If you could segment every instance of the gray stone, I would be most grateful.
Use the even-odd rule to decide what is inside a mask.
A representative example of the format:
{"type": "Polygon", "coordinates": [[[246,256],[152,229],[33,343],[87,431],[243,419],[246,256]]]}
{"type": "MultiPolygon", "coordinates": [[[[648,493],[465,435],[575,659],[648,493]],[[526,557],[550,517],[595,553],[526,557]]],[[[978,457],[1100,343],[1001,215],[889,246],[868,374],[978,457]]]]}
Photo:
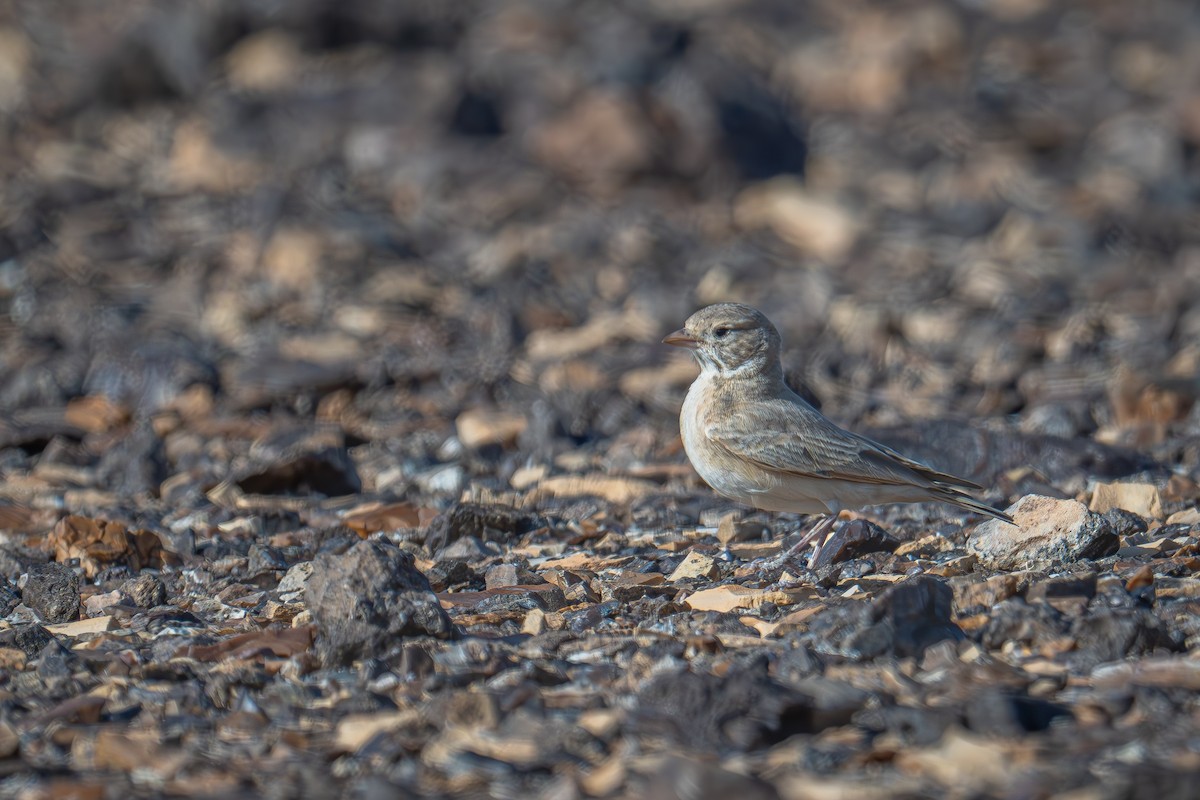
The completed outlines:
{"type": "Polygon", "coordinates": [[[317,650],[325,665],[344,665],[362,657],[382,657],[405,637],[427,635],[445,639],[454,637],[457,632],[423,574],[415,568],[413,556],[389,544],[377,541],[362,541],[340,555],[320,554],[313,560],[313,573],[306,585],[306,601],[318,627],[317,650]]]}
{"type": "Polygon", "coordinates": [[[1116,552],[1120,542],[1107,517],[1091,512],[1080,502],[1035,495],[1026,495],[1007,510],[1016,522],[1016,526],[994,519],[980,524],[970,536],[967,546],[969,552],[977,556],[981,565],[991,569],[1008,570],[1032,567],[1061,568],[1083,559],[1101,558],[1116,552]]]}
{"type": "Polygon", "coordinates": [[[9,616],[21,601],[20,594],[16,587],[4,576],[0,573],[0,617],[9,616]]]}
{"type": "Polygon", "coordinates": [[[128,580],[121,585],[120,591],[126,595],[140,608],[152,608],[166,603],[166,590],[164,584],[155,576],[148,574],[142,574],[136,578],[128,580]]]}
{"type": "Polygon", "coordinates": [[[72,621],[79,618],[81,604],[78,577],[68,566],[55,562],[31,567],[22,595],[25,604],[36,611],[46,623],[59,623],[72,621]]]}

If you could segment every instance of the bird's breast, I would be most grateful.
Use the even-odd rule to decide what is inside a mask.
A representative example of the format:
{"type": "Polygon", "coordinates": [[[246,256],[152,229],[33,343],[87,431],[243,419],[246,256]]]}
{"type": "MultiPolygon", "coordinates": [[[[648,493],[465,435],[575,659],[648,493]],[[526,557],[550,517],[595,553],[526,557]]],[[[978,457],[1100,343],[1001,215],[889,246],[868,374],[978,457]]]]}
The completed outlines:
{"type": "Polygon", "coordinates": [[[763,490],[761,471],[748,469],[746,464],[709,438],[705,431],[712,418],[721,414],[723,408],[729,404],[712,380],[702,374],[691,386],[681,409],[680,420],[681,435],[688,458],[701,478],[717,492],[732,499],[753,504],[752,498],[754,494],[763,490]]]}

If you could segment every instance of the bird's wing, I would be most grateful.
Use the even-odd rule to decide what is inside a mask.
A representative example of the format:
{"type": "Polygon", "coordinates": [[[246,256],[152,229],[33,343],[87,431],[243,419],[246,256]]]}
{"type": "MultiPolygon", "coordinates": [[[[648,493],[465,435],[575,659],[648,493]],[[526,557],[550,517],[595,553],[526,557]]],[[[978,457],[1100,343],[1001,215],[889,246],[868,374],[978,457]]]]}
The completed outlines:
{"type": "Polygon", "coordinates": [[[976,484],[932,469],[867,438],[841,429],[798,397],[760,400],[737,403],[733,411],[719,419],[710,419],[703,430],[710,440],[736,457],[748,460],[768,470],[804,476],[874,484],[906,484],[932,488],[944,487],[979,488],[976,484]]]}

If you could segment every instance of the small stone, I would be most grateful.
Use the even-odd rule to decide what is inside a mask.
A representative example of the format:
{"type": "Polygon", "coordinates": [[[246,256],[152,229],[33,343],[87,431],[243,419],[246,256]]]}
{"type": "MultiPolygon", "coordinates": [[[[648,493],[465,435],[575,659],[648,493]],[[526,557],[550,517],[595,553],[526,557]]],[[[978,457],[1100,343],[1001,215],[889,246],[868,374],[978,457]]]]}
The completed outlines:
{"type": "Polygon", "coordinates": [[[712,557],[693,551],[684,558],[667,579],[671,582],[677,582],[683,580],[701,578],[713,579],[719,575],[719,569],[712,557]]]}
{"type": "Polygon", "coordinates": [[[1080,502],[1027,494],[1007,510],[1017,524],[1013,525],[992,518],[977,527],[968,540],[967,549],[977,556],[983,566],[998,570],[1021,569],[1033,564],[1053,567],[1063,567],[1083,559],[1102,558],[1116,552],[1120,541],[1103,515],[1091,512],[1080,502]]]}
{"type": "Polygon", "coordinates": [[[306,602],[318,626],[317,649],[325,665],[345,665],[361,657],[381,656],[407,636],[426,635],[442,638],[453,638],[457,631],[431,589],[428,580],[415,568],[413,555],[384,542],[369,540],[358,543],[341,555],[320,554],[313,561],[314,571],[306,586],[306,602]]]}
{"type": "Polygon", "coordinates": [[[120,604],[126,597],[120,589],[109,592],[91,595],[84,601],[83,606],[85,615],[89,617],[97,617],[107,614],[108,610],[111,606],[120,604]]]}
{"type": "Polygon", "coordinates": [[[963,631],[952,621],[953,591],[946,581],[927,576],[914,576],[892,587],[879,596],[864,612],[865,626],[858,629],[846,640],[845,647],[850,653],[868,658],[887,653],[902,657],[920,657],[930,645],[947,639],[958,641],[964,638],[963,631]]]}
{"type": "Polygon", "coordinates": [[[120,587],[120,591],[129,596],[136,606],[140,608],[152,608],[166,603],[166,589],[160,579],[152,575],[144,573],[135,578],[127,581],[120,587]]]}
{"type": "Polygon", "coordinates": [[[1171,514],[1166,520],[1166,524],[1171,525],[1182,524],[1192,526],[1200,526],[1200,509],[1196,508],[1190,508],[1171,514]]]}
{"type": "Polygon", "coordinates": [[[1105,512],[1104,516],[1111,526],[1115,534],[1123,538],[1145,532],[1149,529],[1146,521],[1138,515],[1130,511],[1120,508],[1113,508],[1105,512]]]}
{"type": "Polygon", "coordinates": [[[21,601],[20,595],[16,587],[4,576],[0,574],[0,617],[9,616],[21,601]]]}
{"type": "Polygon", "coordinates": [[[472,536],[468,536],[457,540],[437,553],[438,561],[461,561],[471,564],[480,562],[501,554],[501,547],[491,542],[486,543],[472,536]]]}
{"type": "Polygon", "coordinates": [[[485,574],[485,585],[487,589],[491,589],[499,587],[508,587],[515,586],[521,583],[517,565],[513,564],[500,564],[489,567],[485,574]]]}
{"type": "Polygon", "coordinates": [[[1017,594],[1020,587],[1020,576],[1013,574],[1001,574],[982,580],[977,577],[952,579],[950,584],[954,594],[954,608],[957,615],[962,616],[987,610],[1017,594]]]}
{"type": "Polygon", "coordinates": [[[880,526],[863,519],[855,519],[837,527],[827,540],[817,551],[810,567],[814,569],[851,560],[875,552],[895,552],[901,542],[880,526]]]}
{"type": "Polygon", "coordinates": [[[283,594],[303,591],[313,572],[313,565],[311,561],[303,561],[295,564],[285,573],[276,590],[283,594]]]}
{"type": "Polygon", "coordinates": [[[1127,483],[1096,484],[1088,510],[1102,514],[1114,508],[1120,508],[1134,513],[1144,518],[1159,519],[1163,517],[1162,503],[1158,489],[1153,484],[1127,483]]]}
{"type": "Polygon", "coordinates": [[[482,410],[476,409],[463,412],[456,420],[457,437],[466,448],[475,449],[488,445],[512,445],[525,430],[528,424],[525,415],[493,410],[482,410]]]}
{"type": "Polygon", "coordinates": [[[68,566],[53,562],[32,567],[22,593],[24,603],[37,612],[45,623],[55,623],[68,622],[78,618],[81,606],[78,576],[68,566]]]}
{"type": "Polygon", "coordinates": [[[508,542],[540,526],[538,517],[526,511],[498,503],[490,504],[463,502],[431,520],[424,542],[431,552],[436,553],[460,539],[470,537],[485,541],[508,542]]]}
{"type": "Polygon", "coordinates": [[[721,517],[717,530],[716,537],[721,544],[726,545],[732,542],[757,541],[761,540],[765,534],[769,534],[769,529],[761,522],[745,521],[738,520],[738,513],[732,512],[721,517]]]}
{"type": "Polygon", "coordinates": [[[541,608],[533,608],[526,615],[522,625],[522,632],[534,636],[541,634],[546,629],[546,614],[541,608]]]}

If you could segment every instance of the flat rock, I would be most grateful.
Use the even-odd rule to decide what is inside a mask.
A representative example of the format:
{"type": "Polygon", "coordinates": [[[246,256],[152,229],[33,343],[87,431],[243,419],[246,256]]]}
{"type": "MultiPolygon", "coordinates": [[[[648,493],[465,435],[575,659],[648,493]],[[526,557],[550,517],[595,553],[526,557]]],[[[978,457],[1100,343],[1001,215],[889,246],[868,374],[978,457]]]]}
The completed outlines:
{"type": "Polygon", "coordinates": [[[1095,486],[1089,506],[1089,510],[1102,514],[1114,508],[1123,509],[1144,518],[1159,519],[1163,518],[1163,509],[1159,490],[1153,484],[1135,483],[1103,483],[1095,486]]]}
{"type": "Polygon", "coordinates": [[[986,521],[974,530],[967,543],[968,551],[977,556],[981,565],[993,569],[1007,570],[1024,568],[1031,565],[1062,567],[1083,559],[1101,558],[1117,551],[1119,540],[1105,517],[1090,511],[1077,501],[1028,494],[1007,510],[1016,522],[1016,526],[994,519],[986,521]]]}
{"type": "Polygon", "coordinates": [[[710,556],[694,551],[689,553],[670,575],[668,580],[674,582],[687,579],[706,578],[714,578],[719,572],[715,560],[710,556]]]}

